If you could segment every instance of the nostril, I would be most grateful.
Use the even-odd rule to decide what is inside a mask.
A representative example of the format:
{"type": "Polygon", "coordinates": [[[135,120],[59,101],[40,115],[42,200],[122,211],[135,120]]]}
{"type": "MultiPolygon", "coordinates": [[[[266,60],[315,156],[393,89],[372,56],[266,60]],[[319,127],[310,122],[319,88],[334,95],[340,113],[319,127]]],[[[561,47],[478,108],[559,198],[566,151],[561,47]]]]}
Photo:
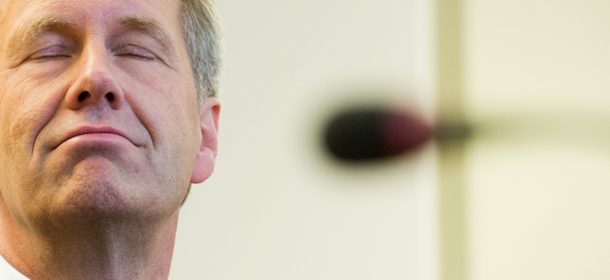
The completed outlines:
{"type": "Polygon", "coordinates": [[[85,91],[84,91],[80,93],[78,97],[78,101],[81,102],[82,102],[89,97],[89,92],[85,91]]]}
{"type": "Polygon", "coordinates": [[[113,102],[115,98],[113,93],[111,92],[110,92],[105,95],[106,99],[110,102],[113,102]]]}

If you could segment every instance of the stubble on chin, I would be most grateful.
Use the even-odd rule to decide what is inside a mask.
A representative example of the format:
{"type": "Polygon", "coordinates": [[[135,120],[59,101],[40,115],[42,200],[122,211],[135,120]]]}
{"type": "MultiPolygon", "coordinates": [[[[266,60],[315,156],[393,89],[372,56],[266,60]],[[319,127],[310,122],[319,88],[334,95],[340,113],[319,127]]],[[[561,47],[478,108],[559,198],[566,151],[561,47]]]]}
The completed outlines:
{"type": "Polygon", "coordinates": [[[125,181],[118,167],[111,164],[104,158],[94,158],[83,161],[76,165],[68,176],[63,177],[61,182],[57,182],[54,186],[49,185],[48,188],[55,188],[47,193],[48,197],[39,197],[38,203],[40,208],[35,219],[53,228],[87,227],[94,224],[104,222],[118,222],[139,219],[146,219],[145,215],[150,214],[143,211],[141,204],[145,202],[136,198],[140,191],[125,181]]]}

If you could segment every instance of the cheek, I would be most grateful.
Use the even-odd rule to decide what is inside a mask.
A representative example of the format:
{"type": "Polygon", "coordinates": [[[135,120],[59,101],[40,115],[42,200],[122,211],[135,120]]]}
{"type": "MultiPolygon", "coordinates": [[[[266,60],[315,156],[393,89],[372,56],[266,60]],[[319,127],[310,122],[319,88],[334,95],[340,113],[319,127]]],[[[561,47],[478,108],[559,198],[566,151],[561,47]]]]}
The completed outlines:
{"type": "Polygon", "coordinates": [[[123,85],[126,100],[132,104],[136,104],[134,110],[140,110],[142,114],[147,114],[152,124],[172,123],[176,126],[184,126],[193,127],[197,118],[193,119],[193,115],[197,115],[198,106],[196,93],[194,91],[194,86],[188,87],[193,83],[192,80],[164,66],[154,65],[146,67],[135,67],[135,65],[130,65],[130,67],[125,67],[123,73],[120,78],[120,84],[123,85]]]}
{"type": "Polygon", "coordinates": [[[187,86],[193,83],[176,72],[167,69],[157,70],[151,67],[147,69],[140,69],[135,73],[126,73],[120,77],[120,83],[123,87],[126,101],[129,103],[137,117],[148,131],[155,147],[165,147],[172,150],[178,155],[187,149],[191,152],[194,141],[196,142],[199,124],[198,105],[197,97],[193,85],[192,89],[187,86]]]}
{"type": "Polygon", "coordinates": [[[42,83],[28,78],[20,79],[18,75],[13,75],[11,79],[0,81],[1,85],[7,85],[0,90],[0,159],[2,173],[0,180],[6,181],[11,180],[35,180],[29,174],[41,168],[39,161],[34,148],[39,132],[52,117],[61,100],[61,87],[56,82],[42,83]]]}
{"type": "MultiPolygon", "coordinates": [[[[36,157],[34,153],[34,145],[38,134],[41,129],[52,117],[59,101],[56,97],[55,83],[41,84],[26,78],[21,78],[17,75],[11,75],[7,80],[5,75],[0,77],[0,82],[3,86],[0,90],[0,182],[3,196],[19,196],[34,190],[23,189],[23,186],[31,186],[25,182],[37,181],[35,170],[42,167],[36,163],[36,157]],[[18,190],[14,186],[22,186],[18,190]]],[[[21,201],[14,198],[9,201],[21,201]]]]}
{"type": "Polygon", "coordinates": [[[190,98],[180,77],[168,75],[164,78],[153,80],[140,80],[136,83],[124,84],[125,98],[130,105],[138,119],[149,133],[154,147],[150,154],[150,160],[147,166],[151,172],[154,184],[160,186],[159,189],[164,189],[164,197],[173,197],[177,204],[181,201],[188,185],[194,160],[199,146],[197,142],[198,124],[199,117],[196,112],[198,108],[196,97],[190,98]]]}

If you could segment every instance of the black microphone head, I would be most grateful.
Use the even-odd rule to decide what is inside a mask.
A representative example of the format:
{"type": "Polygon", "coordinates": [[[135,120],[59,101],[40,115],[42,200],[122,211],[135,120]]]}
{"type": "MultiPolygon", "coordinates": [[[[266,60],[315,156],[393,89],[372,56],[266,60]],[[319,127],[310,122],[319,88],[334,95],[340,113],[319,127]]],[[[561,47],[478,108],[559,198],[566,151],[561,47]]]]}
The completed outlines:
{"type": "Polygon", "coordinates": [[[406,112],[384,108],[354,108],[338,112],[327,124],[323,138],[327,150],[335,157],[344,161],[370,161],[384,159],[409,153],[417,150],[430,140],[433,129],[422,119],[406,112]]]}

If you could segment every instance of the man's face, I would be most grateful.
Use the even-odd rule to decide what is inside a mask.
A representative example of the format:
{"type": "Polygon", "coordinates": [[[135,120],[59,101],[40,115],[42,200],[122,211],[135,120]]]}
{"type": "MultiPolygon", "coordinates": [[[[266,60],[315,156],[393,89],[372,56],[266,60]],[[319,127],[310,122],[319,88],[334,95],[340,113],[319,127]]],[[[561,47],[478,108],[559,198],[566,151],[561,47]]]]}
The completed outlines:
{"type": "Polygon", "coordinates": [[[172,214],[179,207],[188,186],[196,156],[201,144],[201,119],[192,74],[181,31],[178,0],[0,0],[6,2],[0,26],[0,192],[12,215],[23,225],[53,217],[57,222],[80,215],[85,218],[96,211],[110,216],[133,215],[157,217],[172,214]]]}

